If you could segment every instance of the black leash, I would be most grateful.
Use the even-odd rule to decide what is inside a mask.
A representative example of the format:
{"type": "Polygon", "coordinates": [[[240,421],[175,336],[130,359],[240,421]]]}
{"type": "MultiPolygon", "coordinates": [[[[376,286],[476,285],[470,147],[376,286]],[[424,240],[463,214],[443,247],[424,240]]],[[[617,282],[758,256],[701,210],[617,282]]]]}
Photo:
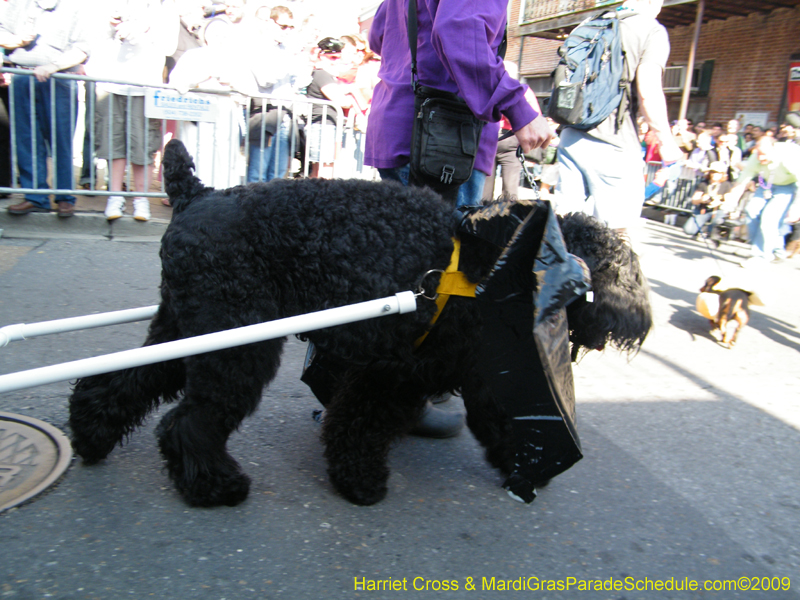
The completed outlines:
{"type": "MultiPolygon", "coordinates": [[[[704,229],[705,225],[699,228],[699,234],[704,243],[712,258],[716,264],[720,271],[719,276],[721,277],[725,275],[723,267],[715,251],[719,246],[712,248],[711,240],[710,235],[705,233],[704,229]]],[[[694,219],[695,215],[693,213],[690,218],[694,219]]],[[[712,232],[713,230],[713,223],[712,225],[712,232]]]]}

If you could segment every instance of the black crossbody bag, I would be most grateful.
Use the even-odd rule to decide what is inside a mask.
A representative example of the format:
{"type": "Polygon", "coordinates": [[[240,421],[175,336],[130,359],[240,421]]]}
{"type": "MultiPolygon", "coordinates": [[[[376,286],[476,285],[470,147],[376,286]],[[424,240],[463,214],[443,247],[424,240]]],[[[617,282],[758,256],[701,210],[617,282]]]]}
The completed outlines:
{"type": "MultiPolygon", "coordinates": [[[[410,157],[410,184],[426,185],[441,193],[456,188],[470,178],[478,148],[482,129],[485,124],[472,113],[465,101],[455,94],[418,84],[416,54],[417,46],[417,13],[416,0],[409,0],[408,34],[411,57],[412,85],[415,96],[415,110],[410,157]]],[[[504,57],[506,41],[505,36],[498,55],[504,57]]]]}

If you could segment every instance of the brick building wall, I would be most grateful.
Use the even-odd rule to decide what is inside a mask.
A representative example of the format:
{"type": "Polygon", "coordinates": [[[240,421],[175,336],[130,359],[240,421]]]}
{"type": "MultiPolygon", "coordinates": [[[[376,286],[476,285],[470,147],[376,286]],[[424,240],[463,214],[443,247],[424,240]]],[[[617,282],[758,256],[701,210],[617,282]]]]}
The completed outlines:
{"type": "Polygon", "coordinates": [[[517,64],[520,68],[520,76],[524,77],[549,75],[556,66],[558,59],[556,52],[562,42],[531,37],[527,37],[523,43],[520,34],[519,16],[521,0],[511,0],[510,6],[508,34],[508,46],[506,58],[517,64]],[[520,57],[520,47],[522,52],[520,57]]]}
{"type": "MultiPolygon", "coordinates": [[[[703,24],[696,54],[696,65],[708,60],[715,61],[708,96],[691,96],[689,116],[707,121],[725,121],[742,112],[768,112],[768,123],[773,126],[778,120],[789,72],[791,54],[800,54],[800,8],[785,8],[768,13],[711,21],[703,24]]],[[[520,0],[512,0],[510,9],[508,58],[520,65],[520,74],[524,77],[542,77],[550,74],[556,65],[559,41],[528,37],[523,43],[519,35],[519,20],[520,0]]],[[[667,65],[683,65],[687,64],[692,38],[693,26],[670,28],[671,53],[667,65]]],[[[668,95],[670,118],[677,118],[680,102],[680,93],[668,95]]]]}
{"type": "MultiPolygon", "coordinates": [[[[789,73],[790,55],[800,52],[800,9],[777,9],[769,14],[753,14],[747,17],[736,17],[703,23],[695,61],[715,60],[704,118],[707,122],[724,121],[741,112],[769,112],[768,123],[773,126],[778,119],[789,73]]],[[[687,63],[692,39],[693,27],[677,27],[669,30],[671,46],[669,65],[683,65],[687,63]]],[[[671,113],[678,99],[671,99],[671,113]]]]}

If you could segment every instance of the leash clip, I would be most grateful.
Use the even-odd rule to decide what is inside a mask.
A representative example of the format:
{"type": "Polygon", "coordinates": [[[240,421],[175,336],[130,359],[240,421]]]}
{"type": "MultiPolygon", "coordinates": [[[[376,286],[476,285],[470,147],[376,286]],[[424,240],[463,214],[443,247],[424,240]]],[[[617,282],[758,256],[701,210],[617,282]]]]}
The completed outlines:
{"type": "Polygon", "coordinates": [[[438,274],[443,275],[445,271],[438,269],[431,269],[422,275],[418,281],[416,287],[415,297],[421,297],[425,299],[435,301],[439,296],[438,292],[434,291],[433,296],[428,296],[426,290],[423,285],[426,278],[430,275],[438,273],[438,274]]]}

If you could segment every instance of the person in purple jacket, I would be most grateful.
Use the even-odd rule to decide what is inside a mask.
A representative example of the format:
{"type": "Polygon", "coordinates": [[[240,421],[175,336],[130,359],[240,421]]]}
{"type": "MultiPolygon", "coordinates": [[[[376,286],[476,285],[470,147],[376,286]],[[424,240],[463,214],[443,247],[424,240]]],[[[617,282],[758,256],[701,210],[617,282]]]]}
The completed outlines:
{"type": "MultiPolygon", "coordinates": [[[[417,59],[420,84],[460,95],[477,118],[487,122],[483,129],[471,179],[459,188],[457,205],[474,205],[480,202],[486,176],[492,172],[498,137],[499,122],[503,114],[508,118],[524,152],[547,146],[553,134],[539,108],[534,95],[525,85],[508,75],[498,51],[506,29],[508,0],[417,0],[418,28],[417,59]]],[[[385,0],[377,10],[369,34],[370,48],[381,56],[380,81],[374,91],[366,140],[365,163],[378,169],[382,179],[395,179],[407,185],[414,111],[414,95],[411,83],[411,61],[407,30],[408,0],[385,0]]]]}
{"type": "MultiPolygon", "coordinates": [[[[476,117],[485,121],[471,178],[458,188],[456,206],[480,204],[486,177],[493,171],[501,116],[507,117],[524,152],[547,146],[553,136],[550,126],[542,115],[534,95],[527,87],[508,75],[498,50],[506,29],[508,0],[417,0],[418,37],[417,42],[418,84],[454,93],[463,98],[476,117]]],[[[369,34],[370,49],[381,56],[380,79],[373,93],[366,138],[365,163],[378,169],[382,179],[397,180],[408,186],[411,143],[415,107],[407,26],[409,0],[384,0],[376,12],[369,34]]],[[[438,409],[429,401],[421,419],[412,433],[430,437],[449,437],[457,434],[464,425],[463,414],[438,409]]]]}

